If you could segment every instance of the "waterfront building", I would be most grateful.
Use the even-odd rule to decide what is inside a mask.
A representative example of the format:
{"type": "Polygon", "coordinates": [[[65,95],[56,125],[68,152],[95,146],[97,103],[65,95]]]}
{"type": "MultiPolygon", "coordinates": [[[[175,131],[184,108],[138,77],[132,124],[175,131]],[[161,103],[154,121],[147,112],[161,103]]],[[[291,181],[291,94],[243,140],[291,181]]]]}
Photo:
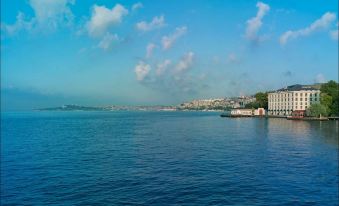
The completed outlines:
{"type": "MultiPolygon", "coordinates": [[[[320,103],[320,88],[319,90],[320,85],[294,85],[272,92],[268,92],[268,114],[270,115],[285,116],[291,116],[293,111],[305,111],[311,105],[316,103],[320,103]]],[[[305,112],[300,112],[303,113],[305,112]]]]}
{"type": "Polygon", "coordinates": [[[253,116],[253,110],[251,109],[232,109],[231,112],[231,116],[253,116]]]}

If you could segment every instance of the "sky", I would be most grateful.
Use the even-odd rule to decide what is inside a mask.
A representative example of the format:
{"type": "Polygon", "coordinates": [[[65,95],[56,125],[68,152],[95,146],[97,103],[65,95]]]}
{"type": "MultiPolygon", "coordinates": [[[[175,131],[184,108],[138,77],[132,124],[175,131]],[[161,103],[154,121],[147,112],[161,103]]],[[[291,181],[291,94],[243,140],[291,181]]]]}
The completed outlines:
{"type": "Polygon", "coordinates": [[[195,99],[219,98],[254,94],[259,91],[270,91],[294,84],[309,84],[325,82],[332,79],[338,80],[338,0],[332,0],[288,0],[281,1],[225,0],[160,0],[131,1],[95,0],[2,0],[1,6],[1,110],[20,110],[71,104],[98,106],[111,105],[174,105],[195,99]]]}

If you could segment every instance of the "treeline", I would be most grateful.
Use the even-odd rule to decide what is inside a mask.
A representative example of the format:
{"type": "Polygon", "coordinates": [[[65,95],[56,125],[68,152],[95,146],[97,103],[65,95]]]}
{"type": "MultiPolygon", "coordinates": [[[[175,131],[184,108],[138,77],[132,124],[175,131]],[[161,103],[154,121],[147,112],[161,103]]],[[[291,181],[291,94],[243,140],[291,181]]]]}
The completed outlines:
{"type": "MultiPolygon", "coordinates": [[[[322,85],[320,91],[321,91],[321,95],[320,104],[322,108],[323,106],[322,110],[324,110],[322,115],[327,116],[339,116],[339,84],[336,82],[332,80],[322,85]]],[[[312,109],[312,105],[311,108],[309,109],[312,109]]]]}
{"type": "Polygon", "coordinates": [[[251,109],[264,108],[266,111],[268,108],[268,93],[266,92],[262,93],[264,92],[259,92],[255,94],[256,101],[249,103],[245,105],[245,108],[251,109]]]}
{"type": "Polygon", "coordinates": [[[320,99],[320,104],[312,104],[307,110],[307,116],[319,117],[320,116],[339,116],[339,84],[332,80],[328,82],[321,85],[320,92],[321,90],[320,99]]]}

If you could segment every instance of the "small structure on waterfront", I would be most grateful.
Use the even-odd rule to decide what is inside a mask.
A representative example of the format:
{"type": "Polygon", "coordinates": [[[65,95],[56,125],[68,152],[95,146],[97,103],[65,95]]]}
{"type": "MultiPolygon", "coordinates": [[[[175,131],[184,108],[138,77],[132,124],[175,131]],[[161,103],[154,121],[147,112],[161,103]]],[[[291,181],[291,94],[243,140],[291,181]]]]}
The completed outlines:
{"type": "Polygon", "coordinates": [[[253,110],[251,109],[232,109],[231,112],[231,116],[253,116],[253,110]]]}
{"type": "Polygon", "coordinates": [[[266,113],[264,108],[257,108],[259,109],[255,109],[254,112],[254,116],[265,116],[266,114],[266,113]]]}
{"type": "Polygon", "coordinates": [[[305,116],[305,110],[296,110],[292,112],[291,117],[296,118],[304,118],[305,116]]]}
{"type": "Polygon", "coordinates": [[[243,109],[239,108],[237,109],[233,109],[229,111],[227,111],[220,115],[223,117],[248,117],[261,116],[265,116],[265,110],[264,108],[252,109],[243,109]]]}

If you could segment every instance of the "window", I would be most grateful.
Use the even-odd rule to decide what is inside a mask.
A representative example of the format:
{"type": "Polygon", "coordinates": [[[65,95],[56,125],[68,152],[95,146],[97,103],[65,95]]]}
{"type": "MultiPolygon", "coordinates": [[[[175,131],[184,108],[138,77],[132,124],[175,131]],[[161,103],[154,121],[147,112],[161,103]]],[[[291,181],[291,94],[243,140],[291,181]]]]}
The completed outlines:
{"type": "Polygon", "coordinates": [[[302,96],[303,96],[303,93],[299,94],[302,96]]]}
{"type": "Polygon", "coordinates": [[[296,96],[298,96],[298,93],[295,93],[296,96]]]}
{"type": "Polygon", "coordinates": [[[302,101],[302,98],[300,98],[300,101],[302,101]]]}
{"type": "Polygon", "coordinates": [[[307,101],[307,98],[305,98],[305,101],[307,101]]]}
{"type": "Polygon", "coordinates": [[[317,101],[317,98],[315,98],[315,101],[317,101]]]}
{"type": "Polygon", "coordinates": [[[297,101],[297,98],[295,98],[295,101],[297,101]]]}

